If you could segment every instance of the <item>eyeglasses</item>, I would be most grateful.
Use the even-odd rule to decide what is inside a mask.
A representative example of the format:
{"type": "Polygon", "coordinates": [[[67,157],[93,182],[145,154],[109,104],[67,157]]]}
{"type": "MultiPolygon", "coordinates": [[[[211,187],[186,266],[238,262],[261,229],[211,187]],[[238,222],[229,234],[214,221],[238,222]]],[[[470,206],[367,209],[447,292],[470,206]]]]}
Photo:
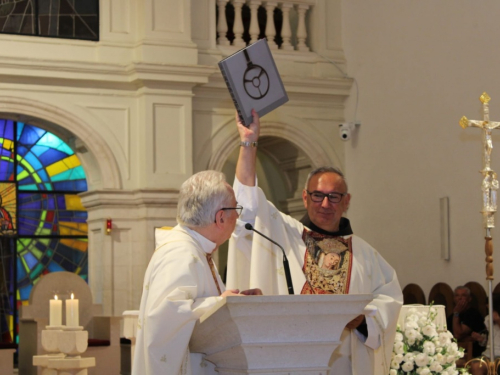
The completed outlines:
{"type": "Polygon", "coordinates": [[[318,203],[323,201],[325,197],[328,197],[328,201],[331,203],[340,203],[343,198],[343,197],[347,195],[347,193],[339,193],[335,192],[327,194],[325,194],[321,192],[316,191],[310,192],[306,190],[306,191],[310,196],[312,201],[318,203]]]}
{"type": "MultiPolygon", "coordinates": [[[[243,208],[243,207],[239,205],[235,207],[223,208],[220,209],[216,212],[223,210],[221,211],[230,210],[236,210],[238,217],[241,215],[243,208]]],[[[215,219],[214,222],[217,222],[215,219]]]]}
{"type": "Polygon", "coordinates": [[[243,207],[239,205],[235,207],[223,208],[219,209],[221,210],[236,210],[238,217],[241,215],[243,208],[243,207]]]}

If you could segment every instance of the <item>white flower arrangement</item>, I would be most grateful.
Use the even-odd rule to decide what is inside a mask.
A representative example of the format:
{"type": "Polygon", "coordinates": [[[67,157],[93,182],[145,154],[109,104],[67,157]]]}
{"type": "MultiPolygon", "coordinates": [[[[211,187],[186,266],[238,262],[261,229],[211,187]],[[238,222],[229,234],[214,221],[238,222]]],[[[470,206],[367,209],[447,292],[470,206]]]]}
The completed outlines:
{"type": "Polygon", "coordinates": [[[444,375],[471,374],[465,369],[457,369],[455,362],[464,356],[463,349],[458,347],[456,341],[451,333],[445,330],[438,332],[435,322],[437,311],[431,305],[426,313],[413,308],[409,309],[402,328],[398,323],[391,361],[391,367],[389,375],[429,375],[439,374],[444,375]]]}

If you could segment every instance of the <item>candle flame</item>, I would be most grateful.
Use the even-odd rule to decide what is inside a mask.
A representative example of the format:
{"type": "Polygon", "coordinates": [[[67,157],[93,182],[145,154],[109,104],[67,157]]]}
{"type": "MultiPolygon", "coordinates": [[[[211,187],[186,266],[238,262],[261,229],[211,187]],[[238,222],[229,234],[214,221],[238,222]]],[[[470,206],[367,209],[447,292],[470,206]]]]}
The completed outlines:
{"type": "Polygon", "coordinates": [[[71,299],[74,299],[74,294],[72,292],[71,297],[71,299]]]}
{"type": "Polygon", "coordinates": [[[55,300],[58,300],[58,298],[56,294],[54,297],[55,300]]]}

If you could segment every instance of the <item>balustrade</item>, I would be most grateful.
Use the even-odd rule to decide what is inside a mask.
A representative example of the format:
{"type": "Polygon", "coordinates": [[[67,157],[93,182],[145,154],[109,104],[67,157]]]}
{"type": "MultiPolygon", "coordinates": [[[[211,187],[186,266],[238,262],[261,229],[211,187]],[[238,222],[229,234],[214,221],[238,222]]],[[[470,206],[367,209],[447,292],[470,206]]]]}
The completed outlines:
{"type": "Polygon", "coordinates": [[[266,37],[270,48],[291,51],[310,51],[307,41],[307,32],[308,12],[315,5],[316,0],[265,1],[260,0],[216,0],[217,12],[217,44],[224,46],[231,45],[241,48],[256,41],[260,38],[266,37]]]}

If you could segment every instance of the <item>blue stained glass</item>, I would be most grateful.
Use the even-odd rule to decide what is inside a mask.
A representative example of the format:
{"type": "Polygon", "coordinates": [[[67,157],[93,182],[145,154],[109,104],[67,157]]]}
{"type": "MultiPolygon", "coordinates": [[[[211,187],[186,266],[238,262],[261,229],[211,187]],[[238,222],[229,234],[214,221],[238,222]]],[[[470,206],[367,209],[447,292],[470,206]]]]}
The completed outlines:
{"type": "Polygon", "coordinates": [[[52,134],[48,133],[46,133],[37,143],[38,145],[45,146],[49,146],[49,147],[57,149],[69,155],[73,155],[74,153],[72,149],[58,137],[52,134]]]}
{"type": "Polygon", "coordinates": [[[18,257],[16,264],[17,262],[17,276],[18,280],[20,280],[24,279],[27,275],[24,267],[20,259],[18,257]]]}
{"type": "Polygon", "coordinates": [[[10,140],[14,140],[14,132],[13,121],[11,120],[6,120],[2,119],[0,123],[0,136],[1,134],[3,138],[6,138],[10,140]]]}
{"type": "Polygon", "coordinates": [[[31,253],[26,253],[23,257],[28,267],[31,269],[36,266],[37,262],[38,264],[38,259],[31,253]]]}
{"type": "Polygon", "coordinates": [[[42,154],[48,150],[49,150],[49,147],[42,146],[36,145],[31,148],[31,153],[32,151],[34,155],[38,156],[42,154]]]}
{"type": "Polygon", "coordinates": [[[31,270],[30,274],[30,278],[33,280],[37,278],[43,270],[45,266],[39,263],[35,268],[31,270]]]}
{"type": "Polygon", "coordinates": [[[52,181],[64,181],[72,178],[72,170],[70,169],[56,175],[52,176],[52,181]]]}
{"type": "Polygon", "coordinates": [[[54,188],[55,190],[66,191],[86,191],[87,189],[87,182],[84,180],[74,180],[76,181],[55,182],[54,183],[54,188]]]}
{"type": "Polygon", "coordinates": [[[67,271],[63,268],[58,264],[54,262],[50,262],[47,267],[49,271],[50,272],[54,272],[67,271]]]}
{"type": "Polygon", "coordinates": [[[58,207],[62,209],[66,209],[66,203],[65,196],[63,195],[59,195],[56,197],[57,205],[58,207]]]}
{"type": "Polygon", "coordinates": [[[50,165],[58,161],[67,157],[68,155],[60,151],[53,149],[49,149],[49,150],[39,156],[40,161],[45,165],[50,165]]]}
{"type": "Polygon", "coordinates": [[[50,181],[50,180],[45,170],[43,169],[42,169],[38,171],[38,175],[42,180],[42,181],[46,182],[50,181]]]}
{"type": "Polygon", "coordinates": [[[32,184],[28,185],[20,185],[18,188],[21,190],[38,190],[36,184],[32,184]]]}
{"type": "Polygon", "coordinates": [[[35,127],[30,125],[27,125],[19,127],[20,123],[18,123],[18,141],[22,144],[29,145],[36,144],[39,139],[46,133],[46,131],[40,128],[35,127]]]}
{"type": "Polygon", "coordinates": [[[28,162],[34,170],[38,170],[44,168],[43,166],[38,159],[38,157],[31,152],[28,152],[24,157],[28,162]]]}
{"type": "Polygon", "coordinates": [[[29,300],[29,296],[31,292],[32,286],[33,285],[28,285],[22,288],[19,288],[19,292],[21,300],[29,300]]]}
{"type": "Polygon", "coordinates": [[[8,162],[3,160],[0,160],[0,180],[4,180],[5,181],[9,180],[13,173],[14,165],[12,162],[8,162]]]}
{"type": "Polygon", "coordinates": [[[39,241],[37,241],[35,245],[35,248],[41,251],[41,252],[45,252],[45,251],[47,247],[45,244],[39,241]]]}
{"type": "Polygon", "coordinates": [[[23,157],[29,152],[29,149],[23,146],[18,144],[16,148],[17,154],[23,157]]]}

